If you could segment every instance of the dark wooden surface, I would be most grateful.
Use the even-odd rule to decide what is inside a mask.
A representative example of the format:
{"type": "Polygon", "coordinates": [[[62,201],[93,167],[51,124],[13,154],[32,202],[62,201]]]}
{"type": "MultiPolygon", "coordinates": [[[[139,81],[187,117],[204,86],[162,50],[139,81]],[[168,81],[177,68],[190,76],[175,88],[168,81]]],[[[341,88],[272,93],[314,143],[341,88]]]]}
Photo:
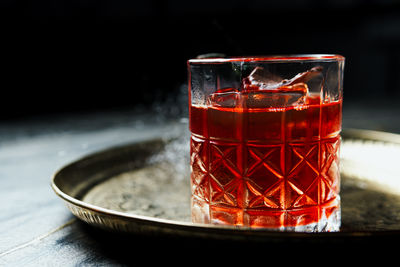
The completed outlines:
{"type": "MultiPolygon", "coordinates": [[[[109,233],[93,228],[77,220],[67,209],[64,204],[55,194],[50,187],[50,180],[54,172],[64,165],[84,155],[115,145],[144,140],[166,134],[176,132],[187,123],[186,119],[166,121],[161,116],[147,115],[139,115],[132,111],[116,111],[78,115],[62,115],[11,122],[0,123],[0,266],[61,266],[94,265],[104,266],[115,265],[130,265],[145,259],[150,263],[191,263],[184,255],[192,258],[199,254],[199,250],[214,251],[235,255],[235,249],[239,244],[226,244],[208,240],[183,240],[176,237],[131,235],[127,236],[109,233]]],[[[366,104],[348,104],[344,109],[344,127],[383,130],[400,133],[400,109],[392,105],[370,107],[366,104]]],[[[272,244],[264,243],[251,250],[261,255],[275,247],[275,253],[287,251],[285,244],[272,244]]],[[[332,249],[344,252],[343,244],[332,244],[332,249]]],[[[244,244],[240,244],[241,250],[250,249],[244,244]]],[[[362,240],[355,245],[362,247],[362,240]]]]}

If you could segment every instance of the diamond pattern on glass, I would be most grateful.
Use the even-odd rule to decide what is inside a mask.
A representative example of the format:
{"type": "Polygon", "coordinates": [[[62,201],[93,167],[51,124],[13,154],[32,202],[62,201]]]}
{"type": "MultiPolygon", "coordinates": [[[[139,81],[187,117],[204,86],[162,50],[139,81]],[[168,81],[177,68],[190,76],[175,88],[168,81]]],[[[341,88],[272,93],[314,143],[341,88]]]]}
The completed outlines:
{"type": "Polygon", "coordinates": [[[274,146],[268,145],[247,145],[247,165],[245,175],[245,181],[247,189],[246,196],[246,202],[249,208],[282,208],[282,192],[284,191],[283,176],[280,168],[281,146],[279,145],[274,146]]]}
{"type": "Polygon", "coordinates": [[[213,142],[210,145],[210,169],[211,173],[216,174],[217,172],[221,172],[221,175],[213,175],[218,177],[218,181],[223,184],[230,181],[234,177],[241,178],[241,173],[239,169],[240,163],[237,159],[237,155],[239,147],[239,144],[231,143],[233,144],[227,143],[222,144],[213,142]]]}
{"type": "Polygon", "coordinates": [[[266,207],[271,208],[281,208],[281,198],[283,190],[284,183],[281,181],[279,181],[275,184],[266,190],[263,190],[251,181],[251,180],[247,180],[246,184],[248,191],[247,195],[248,197],[248,208],[262,208],[266,207]]]}
{"type": "Polygon", "coordinates": [[[248,145],[248,151],[249,156],[248,163],[249,165],[245,176],[251,176],[258,169],[263,167],[280,179],[284,177],[283,176],[280,170],[280,152],[281,146],[274,146],[248,145]]]}
{"type": "Polygon", "coordinates": [[[321,188],[320,197],[322,203],[328,201],[333,198],[337,196],[339,192],[339,179],[340,175],[339,164],[339,156],[340,138],[334,138],[326,141],[321,145],[322,155],[321,181],[320,188],[321,188]]]}
{"type": "Polygon", "coordinates": [[[204,200],[209,201],[209,179],[206,162],[207,158],[207,148],[206,141],[192,136],[191,141],[191,156],[190,160],[191,172],[191,184],[192,194],[197,197],[204,200]]]}
{"type": "Polygon", "coordinates": [[[222,204],[230,206],[238,206],[238,194],[240,194],[241,181],[239,179],[235,179],[233,180],[229,183],[225,185],[220,185],[222,184],[218,183],[217,178],[211,174],[210,177],[213,179],[210,179],[210,183],[211,193],[210,191],[211,204],[222,204]]]}
{"type": "Polygon", "coordinates": [[[231,206],[238,206],[238,194],[241,195],[242,175],[239,169],[240,164],[238,164],[237,155],[239,147],[239,144],[233,143],[221,143],[213,141],[210,144],[210,204],[221,204],[231,206]]]}
{"type": "Polygon", "coordinates": [[[316,180],[306,189],[308,190],[304,191],[295,186],[293,183],[289,182],[288,183],[290,189],[289,190],[291,194],[290,197],[291,203],[289,200],[288,203],[288,207],[296,208],[299,207],[309,206],[313,205],[317,205],[318,197],[318,180],[316,180]],[[312,198],[308,195],[312,195],[315,197],[313,198],[312,198]]]}
{"type": "Polygon", "coordinates": [[[313,144],[289,144],[288,155],[287,154],[289,166],[287,166],[288,173],[287,177],[288,183],[288,190],[287,195],[289,196],[286,202],[286,208],[295,207],[299,207],[305,205],[316,205],[319,201],[318,183],[319,173],[319,143],[315,143],[313,144]]]}

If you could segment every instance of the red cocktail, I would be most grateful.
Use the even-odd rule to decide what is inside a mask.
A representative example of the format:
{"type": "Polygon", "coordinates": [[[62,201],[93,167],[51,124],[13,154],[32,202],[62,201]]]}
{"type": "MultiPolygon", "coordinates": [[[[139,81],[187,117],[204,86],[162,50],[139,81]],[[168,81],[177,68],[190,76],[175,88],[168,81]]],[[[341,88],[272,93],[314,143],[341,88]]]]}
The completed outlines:
{"type": "Polygon", "coordinates": [[[240,77],[240,85],[236,87],[219,88],[220,82],[216,81],[216,88],[204,96],[203,103],[190,102],[191,156],[192,216],[193,222],[203,223],[224,224],[298,231],[338,231],[340,224],[340,204],[339,191],[340,187],[339,156],[342,101],[341,94],[336,98],[322,91],[327,79],[326,66],[319,66],[300,73],[291,79],[279,79],[268,84],[269,79],[264,67],[255,66],[248,75],[240,77]],[[311,81],[318,76],[319,82],[311,81]],[[313,84],[318,84],[319,93],[313,84]]]}

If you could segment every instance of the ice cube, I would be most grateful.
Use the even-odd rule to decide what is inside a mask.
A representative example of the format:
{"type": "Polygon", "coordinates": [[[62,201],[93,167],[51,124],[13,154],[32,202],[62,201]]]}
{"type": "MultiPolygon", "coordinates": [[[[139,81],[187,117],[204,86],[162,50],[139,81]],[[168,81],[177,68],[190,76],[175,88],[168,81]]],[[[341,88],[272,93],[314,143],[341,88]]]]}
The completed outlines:
{"type": "Polygon", "coordinates": [[[308,89],[306,83],[297,83],[293,85],[282,86],[277,89],[262,90],[254,91],[243,92],[243,103],[244,107],[251,108],[281,108],[293,106],[304,105],[306,101],[308,89]]]}
{"type": "Polygon", "coordinates": [[[307,71],[298,74],[290,79],[283,79],[278,76],[273,74],[261,67],[257,67],[251,72],[249,76],[242,80],[242,93],[246,94],[243,104],[250,108],[275,107],[286,107],[299,105],[303,105],[306,103],[309,92],[320,92],[324,79],[322,73],[322,67],[316,66],[307,71]]]}
{"type": "Polygon", "coordinates": [[[256,67],[250,74],[248,77],[244,78],[242,83],[243,89],[246,91],[263,90],[273,89],[277,88],[282,85],[281,82],[282,82],[282,78],[266,70],[262,67],[256,67]]]}
{"type": "Polygon", "coordinates": [[[300,73],[296,75],[296,76],[289,80],[283,80],[281,84],[286,86],[301,83],[307,84],[308,90],[311,92],[320,92],[321,89],[323,85],[324,79],[322,72],[323,68],[320,66],[316,66],[305,72],[300,73]]]}
{"type": "Polygon", "coordinates": [[[298,74],[290,79],[283,79],[279,76],[275,75],[261,67],[257,67],[251,72],[249,76],[243,79],[241,91],[234,88],[227,88],[221,89],[210,95],[208,99],[208,105],[215,107],[220,107],[231,108],[235,107],[252,108],[281,108],[293,106],[300,106],[306,104],[307,98],[309,94],[310,85],[313,85],[313,92],[319,92],[323,82],[322,67],[319,66],[298,74]]]}
{"type": "Polygon", "coordinates": [[[320,66],[316,66],[305,72],[300,73],[296,75],[296,76],[289,80],[283,80],[282,83],[284,85],[290,85],[298,83],[306,83],[316,77],[321,77],[323,68],[320,66]]]}
{"type": "Polygon", "coordinates": [[[229,108],[238,107],[239,103],[239,92],[237,89],[233,88],[226,88],[218,90],[217,91],[209,96],[208,101],[208,105],[214,107],[224,107],[229,108]]]}
{"type": "MultiPolygon", "coordinates": [[[[290,86],[301,83],[306,84],[315,80],[319,80],[323,79],[321,66],[316,66],[309,70],[298,74],[290,79],[283,79],[277,75],[273,74],[267,70],[262,67],[257,67],[251,72],[249,76],[243,79],[243,88],[245,91],[264,90],[276,89],[285,86],[290,86]]],[[[317,83],[321,85],[321,82],[317,83]]]]}

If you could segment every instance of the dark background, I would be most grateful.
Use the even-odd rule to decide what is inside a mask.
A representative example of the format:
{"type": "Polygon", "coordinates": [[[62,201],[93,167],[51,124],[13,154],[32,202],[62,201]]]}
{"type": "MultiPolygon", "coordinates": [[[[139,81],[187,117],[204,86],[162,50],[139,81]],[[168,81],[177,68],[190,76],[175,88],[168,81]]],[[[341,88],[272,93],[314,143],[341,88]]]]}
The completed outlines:
{"type": "Polygon", "coordinates": [[[69,113],[126,108],[152,109],[160,103],[168,102],[174,106],[185,89],[182,85],[186,84],[186,60],[200,54],[212,52],[221,52],[232,56],[243,55],[310,53],[337,53],[346,56],[344,81],[345,103],[364,101],[376,102],[381,100],[393,102],[400,96],[400,6],[397,1],[343,1],[290,1],[286,0],[272,1],[226,1],[182,1],[124,1],[64,0],[28,1],[2,0],[0,4],[1,41],[3,45],[0,62],[1,66],[1,120],[11,120],[47,114],[69,113]]]}

